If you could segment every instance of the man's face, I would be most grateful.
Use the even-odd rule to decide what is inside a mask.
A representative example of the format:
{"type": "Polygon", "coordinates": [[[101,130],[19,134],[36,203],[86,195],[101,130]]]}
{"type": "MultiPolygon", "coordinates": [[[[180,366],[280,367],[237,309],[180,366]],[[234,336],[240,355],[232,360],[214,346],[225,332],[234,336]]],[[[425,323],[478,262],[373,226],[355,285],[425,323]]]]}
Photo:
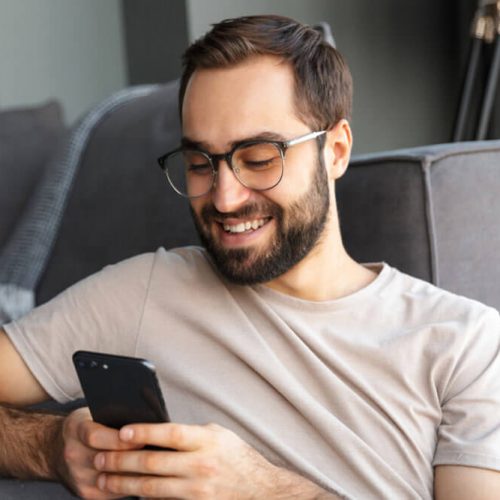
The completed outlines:
{"type": "MultiPolygon", "coordinates": [[[[304,258],[313,248],[322,234],[329,212],[329,191],[326,171],[320,160],[317,142],[313,140],[293,147],[286,152],[284,173],[280,184],[267,191],[254,191],[240,184],[225,162],[220,162],[215,188],[207,195],[192,200],[191,206],[196,227],[204,244],[221,272],[230,281],[242,284],[268,282],[283,274],[304,258]]],[[[214,154],[228,151],[234,143],[271,134],[284,141],[307,133],[311,130],[296,116],[293,102],[294,80],[291,68],[274,57],[260,56],[228,69],[200,70],[195,72],[187,87],[183,109],[183,136],[190,141],[198,143],[206,150],[214,154]]]]}

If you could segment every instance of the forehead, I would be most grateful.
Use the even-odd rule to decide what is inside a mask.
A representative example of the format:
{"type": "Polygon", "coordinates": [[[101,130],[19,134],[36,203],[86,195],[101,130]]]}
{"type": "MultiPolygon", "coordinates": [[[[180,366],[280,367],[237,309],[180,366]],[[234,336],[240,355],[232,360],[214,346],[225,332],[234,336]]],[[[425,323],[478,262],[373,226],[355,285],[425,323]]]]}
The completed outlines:
{"type": "Polygon", "coordinates": [[[294,77],[291,65],[274,56],[256,56],[230,68],[204,69],[196,70],[188,83],[184,99],[182,116],[183,122],[183,134],[190,139],[219,147],[223,147],[232,142],[254,136],[264,132],[276,132],[285,135],[290,134],[303,124],[296,115],[294,104],[294,77]]]}

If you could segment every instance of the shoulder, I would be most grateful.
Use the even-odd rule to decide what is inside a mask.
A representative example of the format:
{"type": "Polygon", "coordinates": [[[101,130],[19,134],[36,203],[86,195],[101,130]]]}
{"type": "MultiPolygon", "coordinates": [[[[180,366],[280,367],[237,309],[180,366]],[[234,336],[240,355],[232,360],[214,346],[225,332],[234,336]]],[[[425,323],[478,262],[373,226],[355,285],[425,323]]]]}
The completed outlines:
{"type": "Polygon", "coordinates": [[[177,284],[186,287],[192,286],[199,290],[205,285],[212,288],[216,283],[222,283],[220,278],[206,252],[203,248],[195,246],[187,246],[167,250],[161,246],[154,252],[144,253],[105,267],[99,272],[82,281],[88,282],[88,286],[102,285],[120,287],[124,289],[135,287],[149,289],[152,285],[156,284],[164,290],[170,289],[177,284]]]}
{"type": "Polygon", "coordinates": [[[119,276],[131,275],[143,275],[162,270],[191,273],[197,270],[211,268],[210,262],[203,248],[195,246],[187,246],[167,250],[163,247],[158,248],[155,252],[149,252],[137,255],[123,260],[115,264],[109,265],[103,268],[102,272],[106,274],[115,274],[119,276]]]}
{"type": "Polygon", "coordinates": [[[404,273],[391,267],[392,278],[385,291],[389,296],[390,301],[394,300],[398,308],[404,309],[408,317],[428,322],[458,322],[464,325],[486,322],[498,326],[500,322],[499,314],[495,309],[475,300],[452,292],[420,279],[404,273]]]}
{"type": "Polygon", "coordinates": [[[154,254],[154,258],[157,264],[169,266],[180,266],[188,268],[197,267],[204,267],[209,264],[209,262],[205,249],[201,247],[192,245],[194,246],[188,246],[173,248],[168,250],[162,247],[158,248],[154,254]]]}
{"type": "Polygon", "coordinates": [[[167,270],[172,273],[177,273],[185,275],[193,275],[201,272],[210,273],[214,272],[211,262],[206,252],[202,247],[194,246],[187,246],[185,247],[180,247],[167,250],[164,248],[159,248],[155,253],[153,259],[153,267],[157,270],[167,270]]]}
{"type": "Polygon", "coordinates": [[[399,336],[412,340],[410,346],[419,366],[426,367],[425,371],[435,382],[441,402],[457,394],[487,373],[500,380],[500,358],[498,354],[500,347],[500,315],[495,309],[475,300],[450,292],[420,279],[413,277],[391,268],[391,279],[385,288],[386,296],[381,297],[384,302],[387,322],[397,321],[395,337],[399,336]]]}
{"type": "Polygon", "coordinates": [[[189,276],[198,276],[203,273],[197,272],[205,268],[205,275],[211,266],[202,248],[194,247],[179,248],[170,250],[160,247],[154,252],[149,252],[133,256],[112,264],[107,265],[100,270],[74,284],[68,289],[72,294],[79,293],[88,293],[92,295],[101,292],[106,293],[111,289],[114,294],[130,293],[134,290],[141,294],[148,289],[152,281],[157,277],[165,281],[166,275],[171,279],[185,279],[189,276]]]}
{"type": "Polygon", "coordinates": [[[152,281],[164,283],[162,284],[173,283],[181,284],[185,288],[191,286],[198,290],[205,288],[210,288],[223,283],[205,249],[197,246],[187,246],[166,250],[163,248],[159,248],[154,255],[152,274],[152,281]]]}

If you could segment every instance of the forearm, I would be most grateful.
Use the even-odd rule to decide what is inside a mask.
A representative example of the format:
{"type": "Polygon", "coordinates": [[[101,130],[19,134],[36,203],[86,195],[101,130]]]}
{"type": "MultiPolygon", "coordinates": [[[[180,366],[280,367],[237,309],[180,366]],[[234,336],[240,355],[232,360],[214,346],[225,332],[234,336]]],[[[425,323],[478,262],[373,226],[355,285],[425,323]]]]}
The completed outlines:
{"type": "Polygon", "coordinates": [[[58,480],[57,464],[61,457],[62,443],[61,433],[63,416],[49,414],[11,408],[4,406],[0,406],[0,475],[26,479],[41,479],[58,480]]]}
{"type": "Polygon", "coordinates": [[[338,500],[342,497],[326,490],[309,480],[301,476],[286,469],[275,467],[275,474],[270,475],[269,478],[271,480],[270,489],[270,496],[267,498],[280,499],[320,500],[338,500]]]}

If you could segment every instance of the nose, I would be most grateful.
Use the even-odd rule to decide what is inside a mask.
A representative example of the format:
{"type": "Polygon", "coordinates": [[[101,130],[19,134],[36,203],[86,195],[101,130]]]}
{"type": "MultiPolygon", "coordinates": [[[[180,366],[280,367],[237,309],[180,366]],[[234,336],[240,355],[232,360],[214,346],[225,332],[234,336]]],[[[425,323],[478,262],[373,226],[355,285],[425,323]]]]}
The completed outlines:
{"type": "Polygon", "coordinates": [[[237,211],[243,205],[246,203],[250,195],[250,189],[242,185],[224,159],[219,161],[216,179],[212,194],[214,207],[220,212],[225,213],[237,211]]]}

